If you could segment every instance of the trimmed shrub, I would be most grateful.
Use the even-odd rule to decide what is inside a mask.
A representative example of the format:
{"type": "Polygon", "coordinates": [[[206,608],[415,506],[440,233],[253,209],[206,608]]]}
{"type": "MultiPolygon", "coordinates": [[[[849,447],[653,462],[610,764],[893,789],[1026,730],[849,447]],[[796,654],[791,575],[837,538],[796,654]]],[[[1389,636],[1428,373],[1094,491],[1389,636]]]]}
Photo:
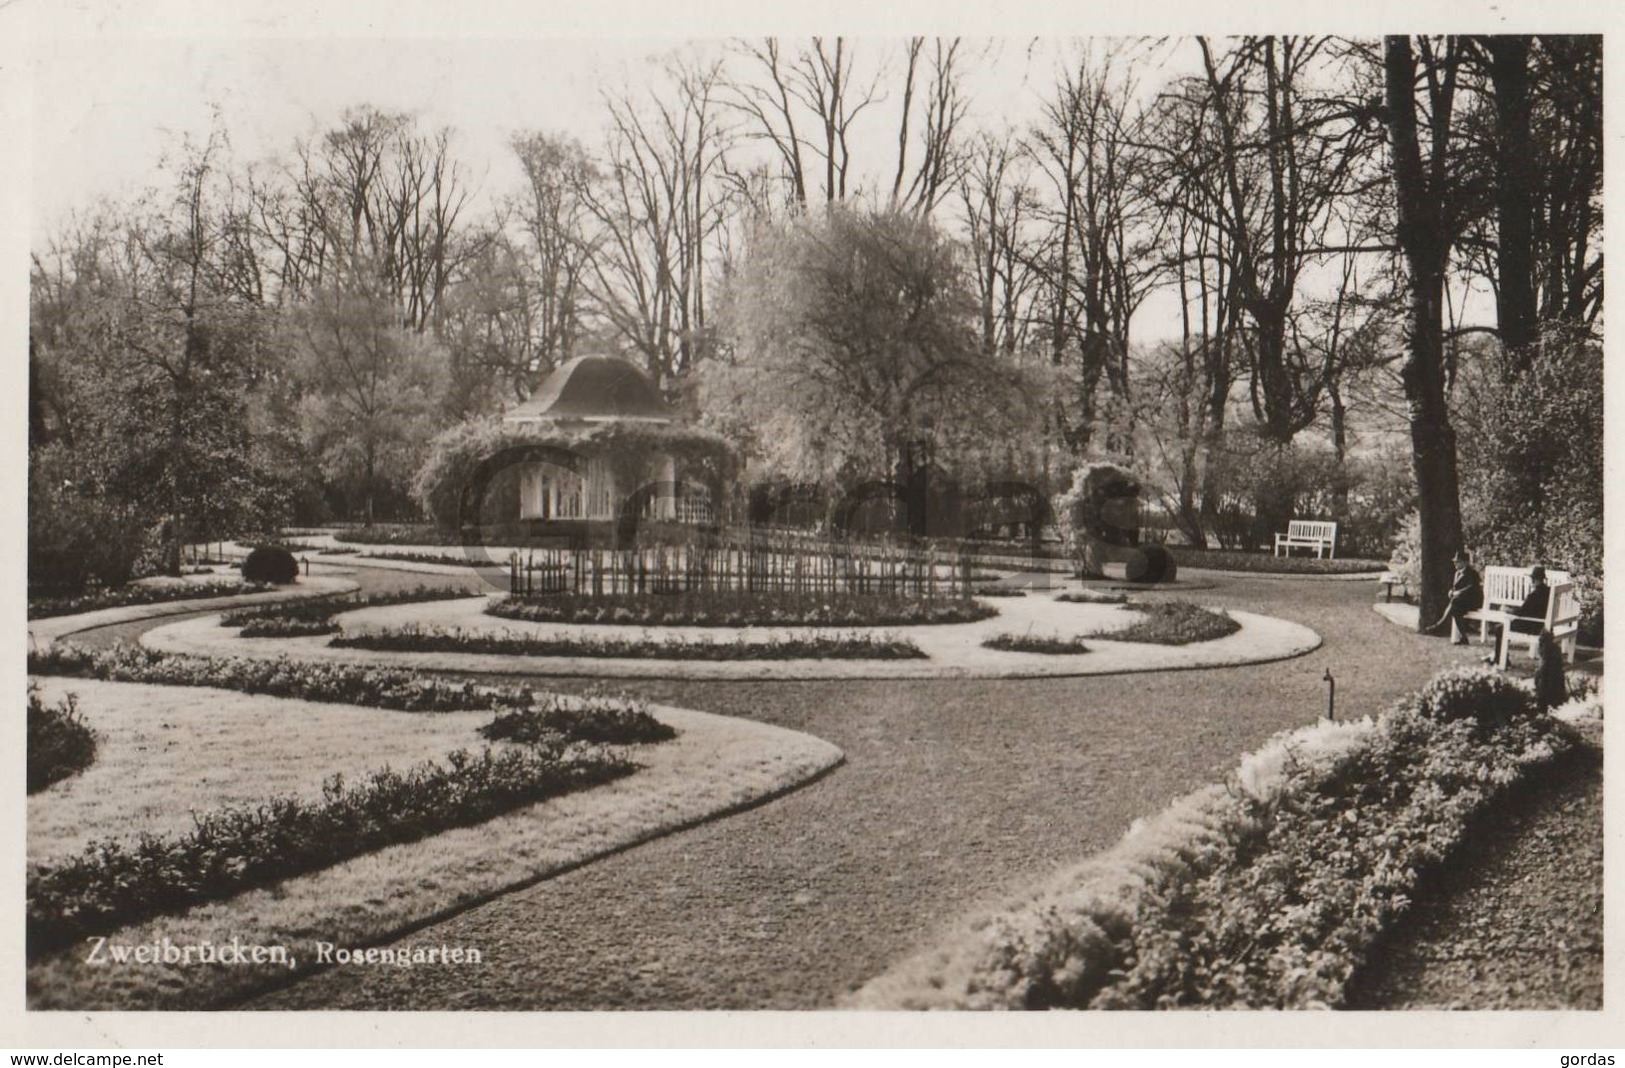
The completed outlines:
{"type": "Polygon", "coordinates": [[[1562,652],[1551,632],[1543,630],[1538,639],[1539,664],[1532,680],[1535,702],[1540,711],[1548,711],[1565,703],[1569,699],[1568,688],[1562,652]]]}
{"type": "Polygon", "coordinates": [[[1150,544],[1140,546],[1137,552],[1131,555],[1125,565],[1125,575],[1129,582],[1152,583],[1173,582],[1177,576],[1177,564],[1167,549],[1159,545],[1150,544]]]}
{"type": "Polygon", "coordinates": [[[1488,727],[1499,727],[1517,719],[1529,717],[1537,711],[1531,690],[1524,684],[1492,668],[1479,666],[1464,666],[1444,671],[1430,680],[1417,698],[1416,706],[1419,713],[1426,718],[1440,722],[1468,719],[1488,727]]]}
{"type": "Polygon", "coordinates": [[[61,780],[87,769],[95,760],[97,745],[95,732],[85,724],[79,712],[75,695],[70,694],[58,705],[46,706],[40,698],[36,684],[29,682],[27,701],[27,793],[36,793],[61,780]]]}
{"type": "Polygon", "coordinates": [[[246,581],[281,585],[290,584],[297,580],[299,569],[298,562],[290,551],[279,546],[259,546],[251,551],[242,563],[242,573],[246,581]]]}
{"type": "Polygon", "coordinates": [[[176,837],[142,836],[132,844],[99,840],[71,859],[30,866],[27,877],[27,952],[31,958],[100,933],[313,871],[389,846],[416,841],[445,830],[479,824],[507,811],[628,774],[637,767],[619,753],[594,747],[534,747],[473,755],[461,750],[449,754],[444,765],[428,761],[400,774],[385,767],[353,787],[337,775],[324,784],[324,798],[317,803],[284,796],[252,808],[231,808],[196,816],[196,829],[176,837]]]}

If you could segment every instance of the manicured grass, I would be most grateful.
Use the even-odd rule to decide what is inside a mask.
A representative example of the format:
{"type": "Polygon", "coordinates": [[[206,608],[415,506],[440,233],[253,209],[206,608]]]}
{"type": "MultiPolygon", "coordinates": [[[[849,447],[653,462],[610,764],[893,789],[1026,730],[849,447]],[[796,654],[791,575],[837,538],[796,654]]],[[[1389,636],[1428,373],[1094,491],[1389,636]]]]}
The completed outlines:
{"type": "Polygon", "coordinates": [[[27,618],[31,620],[76,614],[110,608],[266,592],[273,587],[259,583],[249,583],[236,580],[161,584],[137,584],[67,596],[44,595],[28,597],[27,618]]]}
{"type": "Polygon", "coordinates": [[[1171,645],[1182,645],[1219,639],[1240,630],[1240,624],[1226,614],[1218,613],[1181,601],[1165,601],[1124,606],[1123,610],[1135,613],[1143,617],[1126,628],[1101,631],[1091,637],[1116,641],[1171,645]]]}
{"type": "Polygon", "coordinates": [[[1023,634],[1000,633],[981,642],[984,647],[1004,651],[1059,655],[1084,654],[1089,651],[1082,638],[1023,634]]]}
{"type": "Polygon", "coordinates": [[[27,876],[26,946],[30,958],[116,928],[312,871],[391,845],[416,841],[445,830],[479,824],[509,810],[629,774],[637,767],[623,755],[595,747],[534,746],[473,754],[454,750],[443,763],[425,762],[402,773],[379,769],[351,786],[338,777],[326,781],[320,801],[278,797],[254,807],[231,808],[195,815],[195,829],[174,837],[144,836],[131,845],[98,841],[76,856],[30,867],[27,876]]]}
{"type": "Polygon", "coordinates": [[[212,688],[133,684],[85,679],[46,678],[37,681],[43,698],[53,702],[76,693],[81,714],[99,735],[98,758],[86,771],[28,799],[28,859],[37,862],[80,851],[93,839],[132,839],[143,833],[174,835],[192,827],[191,812],[253,805],[273,795],[320,799],[323,780],[336,773],[353,779],[381,766],[407,767],[459,748],[482,745],[478,731],[493,719],[492,709],[420,715],[382,709],[238,693],[212,688]]]}
{"type": "Polygon", "coordinates": [[[728,661],[806,659],[922,659],[927,656],[908,640],[858,632],[844,635],[772,636],[764,640],[712,641],[708,639],[640,640],[633,639],[476,633],[444,628],[400,627],[334,637],[331,646],[384,651],[486,654],[518,656],[728,661]]]}
{"type": "Polygon", "coordinates": [[[531,622],[597,624],[733,627],[760,626],[887,626],[966,623],[995,616],[998,610],[968,598],[921,599],[885,594],[796,595],[777,593],[737,593],[711,592],[674,594],[608,594],[600,596],[564,594],[509,598],[492,604],[486,611],[493,616],[531,622]]]}

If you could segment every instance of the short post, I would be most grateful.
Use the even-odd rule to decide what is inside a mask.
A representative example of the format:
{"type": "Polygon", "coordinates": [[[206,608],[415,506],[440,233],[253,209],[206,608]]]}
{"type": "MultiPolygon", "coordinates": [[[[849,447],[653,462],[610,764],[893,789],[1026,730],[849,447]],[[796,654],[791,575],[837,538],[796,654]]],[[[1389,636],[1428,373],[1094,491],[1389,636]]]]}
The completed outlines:
{"type": "Polygon", "coordinates": [[[303,563],[305,576],[308,577],[310,573],[310,563],[307,555],[301,557],[303,563]]]}
{"type": "Polygon", "coordinates": [[[1326,717],[1329,721],[1335,721],[1335,678],[1327,667],[1322,678],[1328,685],[1326,717]]]}

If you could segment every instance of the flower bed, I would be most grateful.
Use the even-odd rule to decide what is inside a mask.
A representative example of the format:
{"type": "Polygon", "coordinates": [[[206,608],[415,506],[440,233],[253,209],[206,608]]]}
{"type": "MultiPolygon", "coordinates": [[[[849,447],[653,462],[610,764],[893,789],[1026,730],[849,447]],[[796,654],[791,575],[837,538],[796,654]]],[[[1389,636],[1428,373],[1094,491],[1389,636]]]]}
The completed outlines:
{"type": "Polygon", "coordinates": [[[1089,651],[1081,637],[1044,636],[1028,634],[999,633],[980,643],[987,648],[1003,651],[1058,655],[1069,655],[1085,653],[1089,651]]]}
{"type": "Polygon", "coordinates": [[[516,656],[730,661],[800,659],[923,659],[927,656],[911,642],[882,635],[862,633],[830,636],[773,636],[763,640],[712,641],[708,639],[646,640],[561,636],[555,637],[467,632],[457,629],[413,627],[383,629],[333,638],[331,645],[380,651],[453,653],[516,656]]]}
{"type": "Polygon", "coordinates": [[[46,706],[40,698],[34,684],[30,682],[28,690],[26,752],[27,756],[26,789],[29,794],[36,793],[63,779],[82,771],[95,761],[97,747],[96,735],[80,716],[75,698],[70,694],[58,705],[46,706]]]}
{"type": "Polygon", "coordinates": [[[305,601],[245,608],[223,613],[221,625],[241,628],[240,636],[245,638],[310,636],[336,632],[339,628],[334,617],[342,613],[364,608],[462,598],[472,595],[463,588],[417,586],[411,589],[362,595],[346,594],[305,601]]]}
{"type": "Polygon", "coordinates": [[[144,836],[131,846],[112,841],[94,843],[74,858],[30,866],[27,877],[27,950],[30,958],[119,927],[319,869],[391,845],[416,841],[445,830],[481,823],[507,811],[628,774],[637,766],[619,753],[592,746],[532,747],[473,755],[461,750],[448,755],[445,765],[427,762],[402,773],[385,769],[350,787],[337,776],[326,783],[320,803],[280,797],[255,808],[232,808],[196,816],[196,829],[175,837],[144,836]]]}
{"type": "Polygon", "coordinates": [[[890,626],[965,623],[996,616],[996,608],[960,598],[923,599],[883,594],[838,594],[822,596],[709,592],[675,594],[543,595],[526,598],[510,597],[490,605],[487,613],[524,622],[735,627],[756,626],[890,626]]]}
{"type": "Polygon", "coordinates": [[[384,560],[416,563],[474,567],[478,566],[493,567],[503,567],[506,565],[490,560],[482,561],[471,559],[457,551],[448,551],[444,553],[418,552],[402,550],[373,550],[358,553],[358,559],[384,560]]]}
{"type": "Polygon", "coordinates": [[[265,584],[229,580],[228,581],[164,584],[131,584],[116,588],[71,596],[51,596],[29,597],[26,617],[31,620],[76,614],[110,608],[266,592],[273,587],[265,584]]]}
{"type": "Polygon", "coordinates": [[[656,743],[676,738],[676,730],[648,714],[645,702],[640,699],[629,697],[610,698],[599,694],[589,694],[577,703],[568,705],[556,700],[528,708],[500,711],[492,721],[480,729],[480,735],[490,741],[509,741],[527,744],[545,744],[559,739],[620,745],[656,743]]]}
{"type": "Polygon", "coordinates": [[[1056,596],[1054,600],[1064,603],[1097,604],[1120,605],[1128,603],[1129,597],[1124,593],[1111,593],[1087,589],[1065,592],[1056,596]]]}
{"type": "Polygon", "coordinates": [[[248,693],[416,712],[473,711],[530,707],[539,696],[526,687],[507,685],[481,685],[406,670],[323,663],[305,663],[285,658],[262,660],[206,657],[160,653],[127,643],[96,652],[61,642],[28,653],[28,674],[80,677],[126,682],[218,687],[248,693]]]}
{"type": "Polygon", "coordinates": [[[1126,609],[1144,617],[1125,628],[1100,632],[1091,636],[1102,639],[1152,644],[1181,645],[1214,640],[1240,631],[1240,624],[1226,614],[1215,612],[1181,601],[1136,604],[1126,609]]]}
{"type": "Polygon", "coordinates": [[[341,528],[332,532],[334,539],[345,543],[372,545],[436,545],[459,546],[464,544],[464,534],[454,531],[448,532],[432,524],[376,524],[370,527],[352,528],[341,528]]]}
{"type": "Polygon", "coordinates": [[[868,1008],[1296,1008],[1340,1006],[1348,980],[1382,931],[1406,908],[1419,878],[1445,861],[1467,832],[1469,822],[1505,789],[1573,747],[1576,732],[1537,710],[1529,691],[1507,720],[1506,686],[1488,672],[1455,672],[1375,720],[1321,724],[1278,736],[1242,763],[1229,782],[1196,792],[1131,830],[1119,845],[1068,873],[1028,902],[976,925],[951,943],[871,982],[855,1001],[868,1008]],[[1468,705],[1486,714],[1435,719],[1443,708],[1458,712],[1468,705]]]}

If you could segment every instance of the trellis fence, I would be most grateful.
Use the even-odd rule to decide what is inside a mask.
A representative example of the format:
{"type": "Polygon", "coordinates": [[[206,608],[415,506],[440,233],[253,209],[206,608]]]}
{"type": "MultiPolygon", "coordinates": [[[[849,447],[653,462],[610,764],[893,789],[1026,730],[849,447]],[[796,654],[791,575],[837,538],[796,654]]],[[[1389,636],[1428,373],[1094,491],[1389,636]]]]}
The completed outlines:
{"type": "Polygon", "coordinates": [[[769,593],[803,596],[838,594],[882,594],[929,598],[961,598],[970,596],[975,575],[970,555],[855,546],[827,546],[818,550],[774,544],[726,544],[706,547],[676,546],[622,550],[604,549],[543,549],[514,554],[509,560],[511,592],[525,596],[556,593],[599,596],[618,593],[769,593]]]}

